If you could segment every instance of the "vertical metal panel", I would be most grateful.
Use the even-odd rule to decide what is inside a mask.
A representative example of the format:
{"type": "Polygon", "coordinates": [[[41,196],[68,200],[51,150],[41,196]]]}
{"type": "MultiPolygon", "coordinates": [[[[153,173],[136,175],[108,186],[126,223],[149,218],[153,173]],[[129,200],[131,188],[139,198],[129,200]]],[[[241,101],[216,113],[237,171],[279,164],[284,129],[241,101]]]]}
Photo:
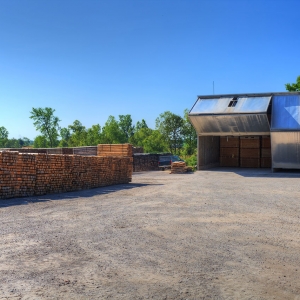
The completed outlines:
{"type": "Polygon", "coordinates": [[[300,95],[279,95],[273,97],[272,104],[272,120],[271,129],[272,131],[293,130],[300,130],[300,95]]]}
{"type": "Polygon", "coordinates": [[[190,115],[197,114],[225,114],[258,113],[266,113],[269,105],[271,97],[241,97],[237,98],[236,106],[232,107],[228,107],[233,98],[232,97],[228,98],[204,99],[198,99],[194,106],[190,112],[190,115]]]}
{"type": "Polygon", "coordinates": [[[300,169],[300,131],[296,132],[271,132],[271,138],[272,160],[272,168],[296,169],[300,169]]]}
{"type": "Polygon", "coordinates": [[[220,147],[220,139],[219,137],[211,136],[201,136],[203,137],[198,137],[198,169],[205,169],[219,165],[220,147]]]}

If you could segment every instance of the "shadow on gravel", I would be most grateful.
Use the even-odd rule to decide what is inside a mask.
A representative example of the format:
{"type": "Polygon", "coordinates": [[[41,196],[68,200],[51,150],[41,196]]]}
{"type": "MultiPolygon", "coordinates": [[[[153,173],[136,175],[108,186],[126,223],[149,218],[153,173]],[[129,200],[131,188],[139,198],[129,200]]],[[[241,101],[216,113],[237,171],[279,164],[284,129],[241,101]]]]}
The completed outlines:
{"type": "Polygon", "coordinates": [[[32,196],[21,198],[4,199],[0,200],[0,208],[5,207],[21,205],[26,205],[30,203],[34,203],[51,201],[62,200],[75,200],[82,197],[91,197],[99,195],[103,195],[123,190],[129,190],[134,188],[138,188],[151,185],[163,185],[161,184],[150,184],[132,183],[127,184],[122,184],[102,187],[85,190],[69,192],[62,193],[56,194],[50,194],[38,196],[32,196]]]}
{"type": "Polygon", "coordinates": [[[300,170],[298,169],[276,169],[276,172],[274,172],[270,169],[266,168],[267,169],[249,168],[228,168],[225,167],[221,168],[214,168],[206,170],[204,171],[217,172],[223,172],[234,173],[240,176],[246,177],[250,177],[273,178],[300,178],[300,170]]]}

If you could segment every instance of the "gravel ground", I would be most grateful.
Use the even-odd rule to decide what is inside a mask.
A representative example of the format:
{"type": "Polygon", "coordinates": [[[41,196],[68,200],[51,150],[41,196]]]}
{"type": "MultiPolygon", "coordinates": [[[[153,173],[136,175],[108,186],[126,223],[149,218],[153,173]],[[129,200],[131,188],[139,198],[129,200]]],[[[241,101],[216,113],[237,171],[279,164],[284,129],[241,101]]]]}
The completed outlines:
{"type": "Polygon", "coordinates": [[[214,169],[190,174],[170,174],[166,171],[135,173],[132,183],[78,192],[0,201],[1,226],[0,231],[0,299],[236,299],[300,299],[300,173],[272,173],[268,170],[214,169]]]}

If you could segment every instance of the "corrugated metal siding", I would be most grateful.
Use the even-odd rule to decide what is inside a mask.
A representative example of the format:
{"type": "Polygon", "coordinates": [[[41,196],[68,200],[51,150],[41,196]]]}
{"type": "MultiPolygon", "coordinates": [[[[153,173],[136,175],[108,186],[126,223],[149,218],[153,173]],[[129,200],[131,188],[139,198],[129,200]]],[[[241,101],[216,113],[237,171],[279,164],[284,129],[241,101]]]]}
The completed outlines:
{"type": "Polygon", "coordinates": [[[272,102],[272,118],[271,131],[279,131],[300,130],[300,95],[281,95],[279,96],[274,96],[272,102]]]}
{"type": "Polygon", "coordinates": [[[231,135],[235,136],[252,135],[270,135],[270,128],[267,116],[266,114],[242,114],[240,115],[206,115],[196,116],[190,115],[190,119],[198,135],[207,136],[224,136],[231,135]]]}
{"type": "Polygon", "coordinates": [[[296,132],[271,132],[271,137],[272,159],[272,168],[296,169],[300,169],[300,131],[296,132]]]}

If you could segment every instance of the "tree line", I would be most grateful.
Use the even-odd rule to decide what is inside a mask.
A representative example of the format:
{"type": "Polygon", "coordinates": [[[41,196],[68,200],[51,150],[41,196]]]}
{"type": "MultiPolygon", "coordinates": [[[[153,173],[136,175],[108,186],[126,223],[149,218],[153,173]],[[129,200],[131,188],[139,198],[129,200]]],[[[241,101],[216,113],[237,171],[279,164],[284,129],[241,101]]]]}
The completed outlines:
{"type": "Polygon", "coordinates": [[[102,128],[99,124],[92,125],[90,128],[86,128],[79,120],[75,120],[71,125],[61,128],[59,125],[60,119],[56,116],[53,108],[45,107],[47,108],[32,108],[30,119],[31,118],[35,127],[40,133],[34,140],[33,145],[35,148],[93,146],[99,144],[115,144],[130,143],[137,147],[143,147],[145,152],[149,153],[166,152],[170,152],[176,154],[192,155],[196,150],[197,141],[196,140],[196,133],[188,118],[188,111],[185,109],[183,117],[167,111],[159,115],[156,120],[155,129],[149,128],[145,120],[143,119],[134,125],[130,114],[124,115],[119,115],[118,118],[110,115],[102,128]]]}
{"type": "Polygon", "coordinates": [[[9,133],[7,129],[3,126],[0,126],[0,148],[19,148],[32,145],[32,141],[29,138],[25,137],[17,139],[14,138],[10,139],[8,137],[9,133]]]}
{"type": "Polygon", "coordinates": [[[176,154],[187,155],[191,155],[195,153],[197,144],[196,137],[196,133],[188,118],[188,110],[185,110],[182,117],[169,111],[164,112],[156,118],[155,129],[149,128],[145,120],[143,119],[134,125],[130,114],[124,115],[119,115],[118,118],[110,115],[102,128],[99,124],[92,125],[90,128],[85,127],[78,119],[66,127],[60,127],[60,121],[59,117],[55,115],[55,109],[48,107],[44,108],[33,108],[30,112],[30,117],[33,121],[33,125],[39,133],[32,142],[28,138],[18,139],[8,139],[8,131],[4,126],[0,127],[0,147],[5,148],[18,148],[31,145],[35,148],[94,146],[98,144],[109,144],[130,143],[134,146],[144,148],[144,152],[149,153],[170,152],[176,154]]]}

